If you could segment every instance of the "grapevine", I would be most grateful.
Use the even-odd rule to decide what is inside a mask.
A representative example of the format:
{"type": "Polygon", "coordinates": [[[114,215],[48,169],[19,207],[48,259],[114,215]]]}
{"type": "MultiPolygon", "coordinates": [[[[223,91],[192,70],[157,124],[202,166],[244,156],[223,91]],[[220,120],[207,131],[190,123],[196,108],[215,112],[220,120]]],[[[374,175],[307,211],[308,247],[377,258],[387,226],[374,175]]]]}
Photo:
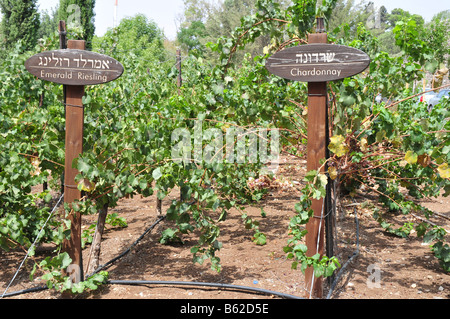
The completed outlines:
{"type": "MultiPolygon", "coordinates": [[[[144,54],[113,45],[114,34],[108,34],[93,45],[93,50],[109,55],[122,63],[127,71],[117,80],[103,85],[88,87],[84,98],[85,120],[83,153],[73,164],[79,171],[76,182],[84,197],[64,213],[74,209],[84,214],[98,214],[101,209],[115,207],[122,198],[136,196],[165,198],[172,190],[179,190],[181,195],[166,208],[167,219],[175,225],[162,231],[161,244],[181,242],[184,235],[198,233],[198,241],[191,250],[193,263],[208,263],[213,270],[220,271],[222,266],[217,253],[223,246],[220,237],[220,227],[233,207],[242,212],[241,219],[244,227],[253,231],[252,241],[263,246],[267,239],[256,221],[245,215],[245,205],[262,199],[269,190],[251,186],[251,182],[267,176],[262,173],[265,163],[228,161],[225,150],[229,146],[250,147],[250,129],[272,141],[280,131],[280,142],[287,149],[306,142],[306,84],[298,82],[293,83],[269,74],[264,65],[270,54],[289,46],[303,44],[317,13],[329,17],[335,1],[324,0],[318,13],[315,8],[316,1],[297,1],[285,10],[271,0],[259,0],[257,14],[242,19],[241,24],[229,37],[223,37],[208,45],[216,63],[198,54],[189,55],[183,61],[183,86],[176,86],[175,56],[155,40],[144,54]],[[235,52],[263,34],[270,36],[270,43],[258,57],[247,56],[236,64],[235,52]],[[213,138],[233,128],[249,134],[241,145],[237,139],[218,145],[213,138]],[[178,151],[186,162],[173,156],[174,145],[178,143],[183,146],[178,151]],[[196,140],[196,129],[207,133],[196,140]],[[175,132],[186,134],[185,144],[175,132]]],[[[426,222],[434,213],[417,204],[418,199],[450,194],[450,176],[449,101],[442,102],[429,111],[426,104],[415,104],[416,93],[408,84],[422,79],[426,70],[435,70],[430,49],[413,35],[413,22],[406,22],[394,30],[397,42],[403,49],[401,56],[393,57],[379,50],[376,38],[360,24],[356,39],[334,36],[338,31],[329,33],[330,42],[359,48],[371,55],[371,64],[363,74],[328,84],[330,129],[331,136],[328,146],[332,156],[322,161],[327,172],[311,171],[306,174],[304,187],[289,224],[290,238],[283,250],[295,269],[313,267],[317,276],[329,277],[341,265],[335,256],[307,255],[304,226],[312,216],[311,199],[323,200],[328,182],[338,183],[343,197],[361,190],[377,194],[388,211],[423,216],[425,220],[407,223],[398,228],[386,222],[385,217],[379,210],[374,210],[373,217],[385,231],[401,237],[410,236],[413,229],[431,248],[445,271],[450,271],[449,248],[444,229],[426,222]],[[375,103],[378,93],[387,98],[385,102],[375,103]]],[[[25,69],[24,62],[32,54],[58,48],[57,33],[30,52],[24,52],[20,42],[1,63],[0,116],[0,248],[6,250],[18,248],[28,249],[47,219],[53,199],[50,189],[60,189],[64,166],[64,112],[62,86],[33,78],[25,69]],[[50,188],[31,192],[46,183],[50,188]]],[[[54,244],[58,256],[36,263],[33,273],[41,272],[49,287],[76,292],[94,288],[106,280],[108,274],[103,272],[77,286],[71,286],[61,271],[71,263],[59,249],[70,228],[63,216],[55,216],[44,228],[40,241],[54,244]]],[[[92,239],[92,228],[86,232],[84,246],[92,239]]],[[[110,217],[110,222],[126,227],[126,223],[110,217]]]]}

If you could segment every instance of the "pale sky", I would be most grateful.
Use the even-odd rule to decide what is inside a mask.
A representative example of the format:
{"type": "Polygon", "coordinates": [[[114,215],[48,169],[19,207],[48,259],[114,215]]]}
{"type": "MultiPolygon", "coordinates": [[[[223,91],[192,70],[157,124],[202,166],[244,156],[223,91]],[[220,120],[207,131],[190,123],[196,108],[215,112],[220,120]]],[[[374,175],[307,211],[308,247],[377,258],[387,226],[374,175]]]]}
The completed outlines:
{"type": "MultiPolygon", "coordinates": [[[[183,0],[118,0],[118,12],[117,14],[119,22],[123,17],[131,17],[139,13],[146,15],[150,19],[157,23],[159,27],[163,30],[167,38],[174,40],[177,32],[177,16],[183,13],[183,0]]],[[[95,13],[96,35],[103,36],[107,29],[113,27],[114,15],[114,8],[115,0],[96,0],[95,9],[95,13]]],[[[54,8],[59,4],[59,0],[38,0],[39,10],[47,9],[50,13],[50,8],[54,8]]]]}
{"type": "MultiPolygon", "coordinates": [[[[183,13],[183,0],[118,0],[118,20],[124,17],[131,17],[138,13],[142,13],[152,20],[157,23],[160,28],[164,30],[166,37],[172,40],[175,39],[177,30],[177,16],[183,13]]],[[[372,0],[377,8],[384,5],[389,12],[396,8],[401,8],[413,14],[419,14],[428,22],[437,13],[441,11],[450,9],[450,0],[372,0]]],[[[102,36],[108,29],[113,27],[114,6],[115,0],[96,0],[95,10],[96,34],[102,36]]],[[[53,8],[59,3],[59,0],[38,0],[38,4],[41,10],[53,8]]],[[[356,0],[356,4],[360,1],[356,0]]]]}

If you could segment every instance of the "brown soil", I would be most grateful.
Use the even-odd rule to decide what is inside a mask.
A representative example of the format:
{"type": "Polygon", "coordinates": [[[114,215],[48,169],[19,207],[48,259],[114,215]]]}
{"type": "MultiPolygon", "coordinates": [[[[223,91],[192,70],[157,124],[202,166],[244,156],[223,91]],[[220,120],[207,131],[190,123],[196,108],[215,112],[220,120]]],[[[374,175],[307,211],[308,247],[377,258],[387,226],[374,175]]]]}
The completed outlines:
{"type": "MultiPolygon", "coordinates": [[[[274,188],[263,201],[245,210],[247,214],[260,221],[260,230],[267,235],[267,245],[257,246],[251,240],[252,232],[244,228],[239,211],[233,209],[221,227],[221,239],[223,246],[219,253],[223,270],[219,273],[212,271],[207,264],[201,265],[193,264],[190,249],[196,242],[195,236],[183,236],[184,245],[160,245],[159,240],[162,230],[170,226],[168,221],[162,221],[122,258],[108,268],[109,280],[192,281],[222,283],[260,288],[305,298],[304,277],[301,270],[291,270],[291,261],[286,259],[283,249],[289,239],[288,228],[289,220],[294,213],[294,206],[298,199],[306,164],[304,160],[288,157],[283,160],[278,171],[278,180],[285,183],[274,188]],[[261,207],[268,216],[261,218],[261,207]]],[[[378,204],[368,197],[356,196],[356,204],[349,200],[343,200],[337,219],[337,256],[343,266],[356,249],[356,237],[355,210],[359,223],[359,254],[345,268],[330,298],[338,299],[448,299],[450,295],[450,275],[442,270],[428,245],[424,245],[414,234],[408,238],[399,238],[386,233],[373,218],[366,203],[378,204]],[[374,279],[375,271],[379,270],[379,280],[374,279]]],[[[96,291],[82,295],[77,298],[98,299],[275,299],[279,297],[228,289],[169,285],[116,285],[104,285],[96,291]]],[[[127,219],[128,228],[108,228],[103,237],[100,263],[104,264],[124,251],[151,225],[158,219],[155,207],[155,197],[143,198],[139,197],[121,200],[118,206],[109,211],[127,219]]],[[[24,251],[0,252],[0,293],[2,293],[12,278],[24,256],[24,251]]],[[[41,283],[29,281],[29,275],[33,262],[29,260],[22,269],[9,289],[8,293],[36,286],[41,283]]],[[[450,198],[439,198],[432,201],[424,201],[423,205],[450,218],[450,198]]],[[[8,298],[15,299],[57,299],[62,297],[51,289],[38,292],[22,294],[8,298]]],[[[450,220],[440,217],[432,220],[450,231],[450,220]]],[[[410,217],[398,215],[389,219],[389,223],[397,221],[401,226],[410,217]]],[[[46,256],[52,251],[41,248],[36,255],[37,260],[46,256]]],[[[168,207],[169,203],[179,192],[175,192],[163,201],[163,209],[168,207]]],[[[84,216],[85,228],[95,221],[96,216],[84,216]]],[[[324,281],[324,298],[329,293],[330,284],[324,281]]],[[[90,246],[84,252],[85,263],[90,246]]]]}

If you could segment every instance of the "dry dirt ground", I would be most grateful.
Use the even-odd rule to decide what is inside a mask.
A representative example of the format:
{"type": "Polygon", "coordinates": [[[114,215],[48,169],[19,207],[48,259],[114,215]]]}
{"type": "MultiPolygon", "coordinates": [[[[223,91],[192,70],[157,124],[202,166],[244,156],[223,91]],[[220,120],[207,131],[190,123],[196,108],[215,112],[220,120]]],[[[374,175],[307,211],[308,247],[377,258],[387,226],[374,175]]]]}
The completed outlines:
{"type": "MultiPolygon", "coordinates": [[[[245,210],[247,214],[260,221],[260,230],[267,235],[267,245],[257,246],[251,240],[252,232],[244,228],[239,211],[233,210],[221,227],[221,239],[223,246],[219,253],[223,269],[220,273],[212,271],[207,264],[203,265],[193,264],[190,249],[196,242],[195,236],[184,236],[185,245],[171,246],[159,244],[160,233],[170,224],[163,220],[123,257],[107,268],[110,280],[192,281],[231,284],[265,289],[305,298],[304,277],[300,270],[291,270],[291,261],[286,259],[283,249],[289,237],[288,230],[289,220],[293,215],[305,171],[306,161],[292,157],[287,157],[282,160],[278,173],[278,180],[284,183],[273,189],[263,201],[245,210]],[[268,216],[261,218],[261,206],[268,216]]],[[[356,211],[359,224],[359,253],[346,267],[331,295],[332,299],[450,299],[450,274],[444,272],[428,246],[423,244],[414,234],[408,238],[399,238],[386,233],[371,216],[371,211],[364,205],[371,200],[357,195],[356,204],[351,201],[342,201],[342,210],[337,217],[337,256],[343,266],[357,248],[357,236],[354,212],[356,211]]],[[[277,299],[280,297],[229,289],[168,285],[128,285],[110,284],[102,287],[96,291],[76,297],[86,299],[277,299]]],[[[104,264],[120,254],[132,245],[157,219],[154,197],[146,198],[123,199],[116,208],[110,210],[127,220],[128,228],[108,228],[103,237],[100,263],[104,264]]],[[[24,251],[0,252],[0,293],[4,290],[12,278],[24,256],[24,251]]],[[[41,283],[31,282],[28,277],[32,264],[30,260],[21,270],[8,291],[13,292],[36,286],[41,283]]],[[[450,198],[439,198],[432,201],[422,202],[429,208],[450,218],[450,198]]],[[[57,299],[62,297],[51,289],[38,292],[17,295],[6,299],[57,299]]],[[[434,222],[450,231],[450,219],[434,218],[434,222]]],[[[403,223],[410,217],[398,215],[387,221],[403,223]]],[[[86,227],[96,220],[96,216],[85,216],[84,221],[86,227]]],[[[324,281],[324,298],[329,294],[330,284],[324,281]]],[[[168,207],[170,201],[178,192],[174,192],[173,197],[163,200],[163,209],[168,207]]],[[[38,251],[36,258],[44,258],[50,251],[38,251]]],[[[89,245],[84,254],[86,263],[89,245]]]]}

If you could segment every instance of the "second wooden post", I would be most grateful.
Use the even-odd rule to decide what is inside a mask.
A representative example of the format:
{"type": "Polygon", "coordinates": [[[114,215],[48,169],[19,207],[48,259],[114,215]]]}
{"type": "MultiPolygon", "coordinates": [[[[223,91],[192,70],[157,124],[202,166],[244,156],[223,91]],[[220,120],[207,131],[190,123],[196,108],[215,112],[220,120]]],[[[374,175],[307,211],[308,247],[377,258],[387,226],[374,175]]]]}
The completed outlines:
{"type": "MultiPolygon", "coordinates": [[[[307,171],[318,170],[321,166],[320,161],[326,158],[327,139],[326,141],[327,121],[328,112],[327,109],[327,82],[308,82],[308,130],[307,134],[308,138],[307,147],[307,171]]],[[[312,256],[318,253],[322,256],[324,251],[324,229],[325,221],[323,217],[325,216],[325,200],[313,200],[311,208],[314,212],[314,215],[306,225],[307,234],[305,239],[308,250],[306,255],[312,256]]],[[[321,298],[323,294],[323,277],[314,277],[314,268],[308,267],[305,272],[306,294],[308,298],[314,297],[321,298]]],[[[327,43],[327,33],[315,33],[309,35],[308,43],[327,43]]]]}

